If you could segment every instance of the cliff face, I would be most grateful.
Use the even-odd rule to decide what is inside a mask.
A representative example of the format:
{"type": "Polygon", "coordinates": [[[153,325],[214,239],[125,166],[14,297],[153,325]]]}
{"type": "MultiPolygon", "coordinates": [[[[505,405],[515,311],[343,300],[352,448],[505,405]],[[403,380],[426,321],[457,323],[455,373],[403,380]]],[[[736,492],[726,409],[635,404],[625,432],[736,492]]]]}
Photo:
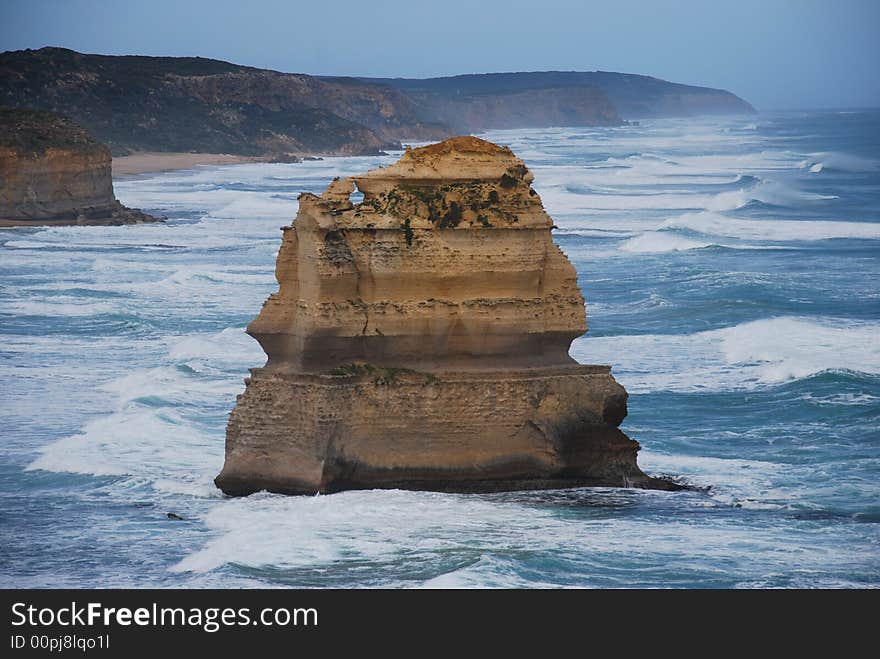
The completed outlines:
{"type": "Polygon", "coordinates": [[[481,93],[468,95],[416,92],[409,93],[422,110],[423,116],[434,118],[460,131],[473,132],[489,129],[536,128],[551,126],[615,126],[623,123],[616,109],[604,92],[597,88],[589,86],[574,87],[529,89],[504,93],[481,93]]]}
{"type": "Polygon", "coordinates": [[[225,466],[215,483],[228,494],[244,494],[261,489],[291,493],[327,492],[350,488],[391,487],[459,491],[598,485],[674,488],[670,483],[646,477],[636,466],[637,445],[616,428],[626,415],[626,392],[612,377],[608,366],[580,366],[567,355],[571,340],[586,330],[584,304],[572,265],[551,239],[552,222],[530,184],[533,176],[511,150],[465,136],[406,152],[397,164],[333,182],[321,196],[302,194],[297,219],[285,231],[275,270],[279,286],[248,329],[269,355],[266,367],[254,370],[228,422],[225,466]],[[356,187],[365,197],[358,205],[349,200],[356,187]]]}
{"type": "Polygon", "coordinates": [[[112,185],[110,150],[93,139],[88,132],[64,118],[50,113],[0,108],[0,224],[116,224],[155,221],[152,217],[135,210],[125,208],[115,198],[112,185]]]}
{"type": "Polygon", "coordinates": [[[699,115],[752,114],[755,110],[750,103],[726,90],[675,83],[647,76],[599,71],[593,73],[571,74],[571,81],[588,80],[603,90],[624,118],[633,119],[655,117],[682,117],[699,115]]]}
{"type": "Polygon", "coordinates": [[[0,53],[0,104],[61,112],[89,129],[118,155],[133,151],[186,151],[256,155],[310,152],[347,155],[377,152],[383,148],[397,147],[399,138],[431,139],[450,135],[447,129],[415,118],[412,101],[397,89],[348,79],[326,82],[312,76],[261,70],[209,59],[87,55],[59,48],[0,53]]]}
{"type": "Polygon", "coordinates": [[[509,150],[474,138],[456,138],[439,144],[406,152],[397,164],[333,183],[321,197],[305,193],[300,199],[300,212],[292,228],[285,232],[276,270],[280,288],[248,328],[269,355],[269,365],[281,364],[311,371],[320,371],[353,361],[419,369],[506,367],[572,363],[567,351],[572,340],[586,331],[583,304],[574,269],[550,238],[551,221],[530,185],[531,174],[509,150]],[[355,207],[348,199],[357,186],[365,200],[355,207]]]}

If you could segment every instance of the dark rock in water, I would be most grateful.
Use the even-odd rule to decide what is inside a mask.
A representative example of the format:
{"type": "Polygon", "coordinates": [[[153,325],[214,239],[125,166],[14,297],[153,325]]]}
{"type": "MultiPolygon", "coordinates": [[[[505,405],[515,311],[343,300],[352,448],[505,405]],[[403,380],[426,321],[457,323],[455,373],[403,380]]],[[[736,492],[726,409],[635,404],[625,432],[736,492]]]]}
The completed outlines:
{"type": "Polygon", "coordinates": [[[46,112],[6,108],[0,108],[0,226],[85,224],[114,225],[159,221],[138,210],[124,207],[114,196],[111,174],[111,157],[109,149],[95,140],[86,130],[61,116],[46,112]]]}
{"type": "Polygon", "coordinates": [[[280,286],[247,329],[269,355],[266,367],[254,369],[228,421],[225,466],[215,482],[226,494],[245,495],[262,489],[301,495],[361,488],[400,488],[464,492],[592,486],[683,489],[672,481],[646,476],[635,463],[639,445],[617,428],[627,413],[627,393],[605,366],[578,365],[567,353],[572,340],[586,331],[584,303],[573,266],[551,238],[552,221],[530,184],[534,176],[510,150],[470,136],[407,151],[397,164],[333,182],[321,196],[303,193],[294,225],[285,228],[275,270],[280,286]],[[357,206],[348,198],[357,186],[365,198],[357,206]]]}
{"type": "Polygon", "coordinates": [[[286,153],[281,153],[283,154],[278,154],[267,160],[267,162],[274,163],[280,163],[284,164],[289,163],[297,163],[302,162],[303,159],[298,156],[294,154],[286,153]]]}
{"type": "Polygon", "coordinates": [[[185,521],[185,518],[173,512],[168,512],[166,515],[167,518],[171,520],[181,521],[185,521]]]}

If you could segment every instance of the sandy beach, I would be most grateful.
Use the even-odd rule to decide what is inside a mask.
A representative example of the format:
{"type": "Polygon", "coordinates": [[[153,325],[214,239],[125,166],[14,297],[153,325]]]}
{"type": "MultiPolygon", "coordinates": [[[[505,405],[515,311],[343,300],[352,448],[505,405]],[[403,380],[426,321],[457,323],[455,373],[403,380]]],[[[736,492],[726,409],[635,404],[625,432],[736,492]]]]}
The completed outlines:
{"type": "Polygon", "coordinates": [[[143,174],[193,168],[200,165],[223,165],[262,161],[265,158],[223,154],[174,152],[141,152],[125,156],[113,157],[112,162],[112,173],[114,178],[125,178],[143,174]]]}

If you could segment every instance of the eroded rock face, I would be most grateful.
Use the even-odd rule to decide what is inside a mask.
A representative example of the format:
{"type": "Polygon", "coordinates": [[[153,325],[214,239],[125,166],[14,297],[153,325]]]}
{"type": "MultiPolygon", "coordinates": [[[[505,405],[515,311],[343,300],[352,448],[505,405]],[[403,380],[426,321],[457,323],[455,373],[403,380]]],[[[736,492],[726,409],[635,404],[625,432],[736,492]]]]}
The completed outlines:
{"type": "Polygon", "coordinates": [[[346,363],[362,361],[378,365],[430,370],[542,366],[574,363],[567,353],[571,340],[585,332],[584,301],[577,286],[575,270],[549,236],[552,222],[529,184],[533,176],[509,150],[474,138],[454,138],[440,144],[407,152],[397,164],[348,179],[334,181],[322,196],[301,195],[299,214],[292,228],[286,231],[276,266],[280,291],[271,297],[248,329],[269,355],[269,364],[316,373],[346,363]],[[357,207],[348,200],[356,185],[365,197],[357,207]]]}
{"type": "Polygon", "coordinates": [[[674,488],[670,483],[646,477],[635,464],[638,445],[617,428],[626,413],[626,392],[612,377],[608,366],[579,366],[567,353],[572,340],[586,331],[584,304],[572,265],[551,239],[552,222],[531,186],[532,174],[510,150],[470,136],[407,151],[396,164],[332,183],[322,195],[302,194],[297,219],[286,229],[275,269],[279,287],[247,329],[269,355],[266,367],[254,369],[228,423],[225,467],[215,483],[228,494],[245,494],[262,489],[290,493],[328,492],[356,488],[391,487],[453,491],[484,491],[590,485],[674,488]],[[356,205],[349,198],[357,188],[365,197],[356,205]]]}
{"type": "Polygon", "coordinates": [[[96,141],[87,131],[64,118],[51,113],[26,110],[0,109],[0,224],[118,224],[157,221],[152,217],[136,210],[126,208],[115,199],[112,183],[110,150],[96,141]]]}

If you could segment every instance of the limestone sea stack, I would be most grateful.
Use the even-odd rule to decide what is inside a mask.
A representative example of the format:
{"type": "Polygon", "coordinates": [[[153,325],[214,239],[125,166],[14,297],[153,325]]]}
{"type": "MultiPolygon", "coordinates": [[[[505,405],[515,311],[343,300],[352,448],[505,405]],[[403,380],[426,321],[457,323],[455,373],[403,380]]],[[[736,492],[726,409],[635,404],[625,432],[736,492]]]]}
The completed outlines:
{"type": "Polygon", "coordinates": [[[96,141],[88,131],[60,115],[41,111],[0,108],[0,226],[87,224],[125,224],[157,221],[154,217],[122,205],[114,196],[111,171],[111,155],[108,147],[96,141]]]}
{"type": "Polygon", "coordinates": [[[639,445],[617,428],[626,414],[627,391],[611,377],[610,366],[577,364],[568,354],[571,341],[586,331],[585,307],[574,268],[550,236],[553,224],[531,184],[534,176],[510,150],[474,137],[458,137],[406,152],[396,164],[332,182],[323,195],[301,194],[297,218],[284,232],[275,272],[280,286],[247,329],[269,355],[266,366],[253,369],[228,421],[225,464],[215,484],[227,494],[245,495],[262,489],[298,495],[368,488],[398,488],[465,492],[588,486],[628,486],[676,490],[674,483],[645,475],[635,463],[639,445]],[[364,194],[359,204],[349,198],[356,189],[364,194]]]}

